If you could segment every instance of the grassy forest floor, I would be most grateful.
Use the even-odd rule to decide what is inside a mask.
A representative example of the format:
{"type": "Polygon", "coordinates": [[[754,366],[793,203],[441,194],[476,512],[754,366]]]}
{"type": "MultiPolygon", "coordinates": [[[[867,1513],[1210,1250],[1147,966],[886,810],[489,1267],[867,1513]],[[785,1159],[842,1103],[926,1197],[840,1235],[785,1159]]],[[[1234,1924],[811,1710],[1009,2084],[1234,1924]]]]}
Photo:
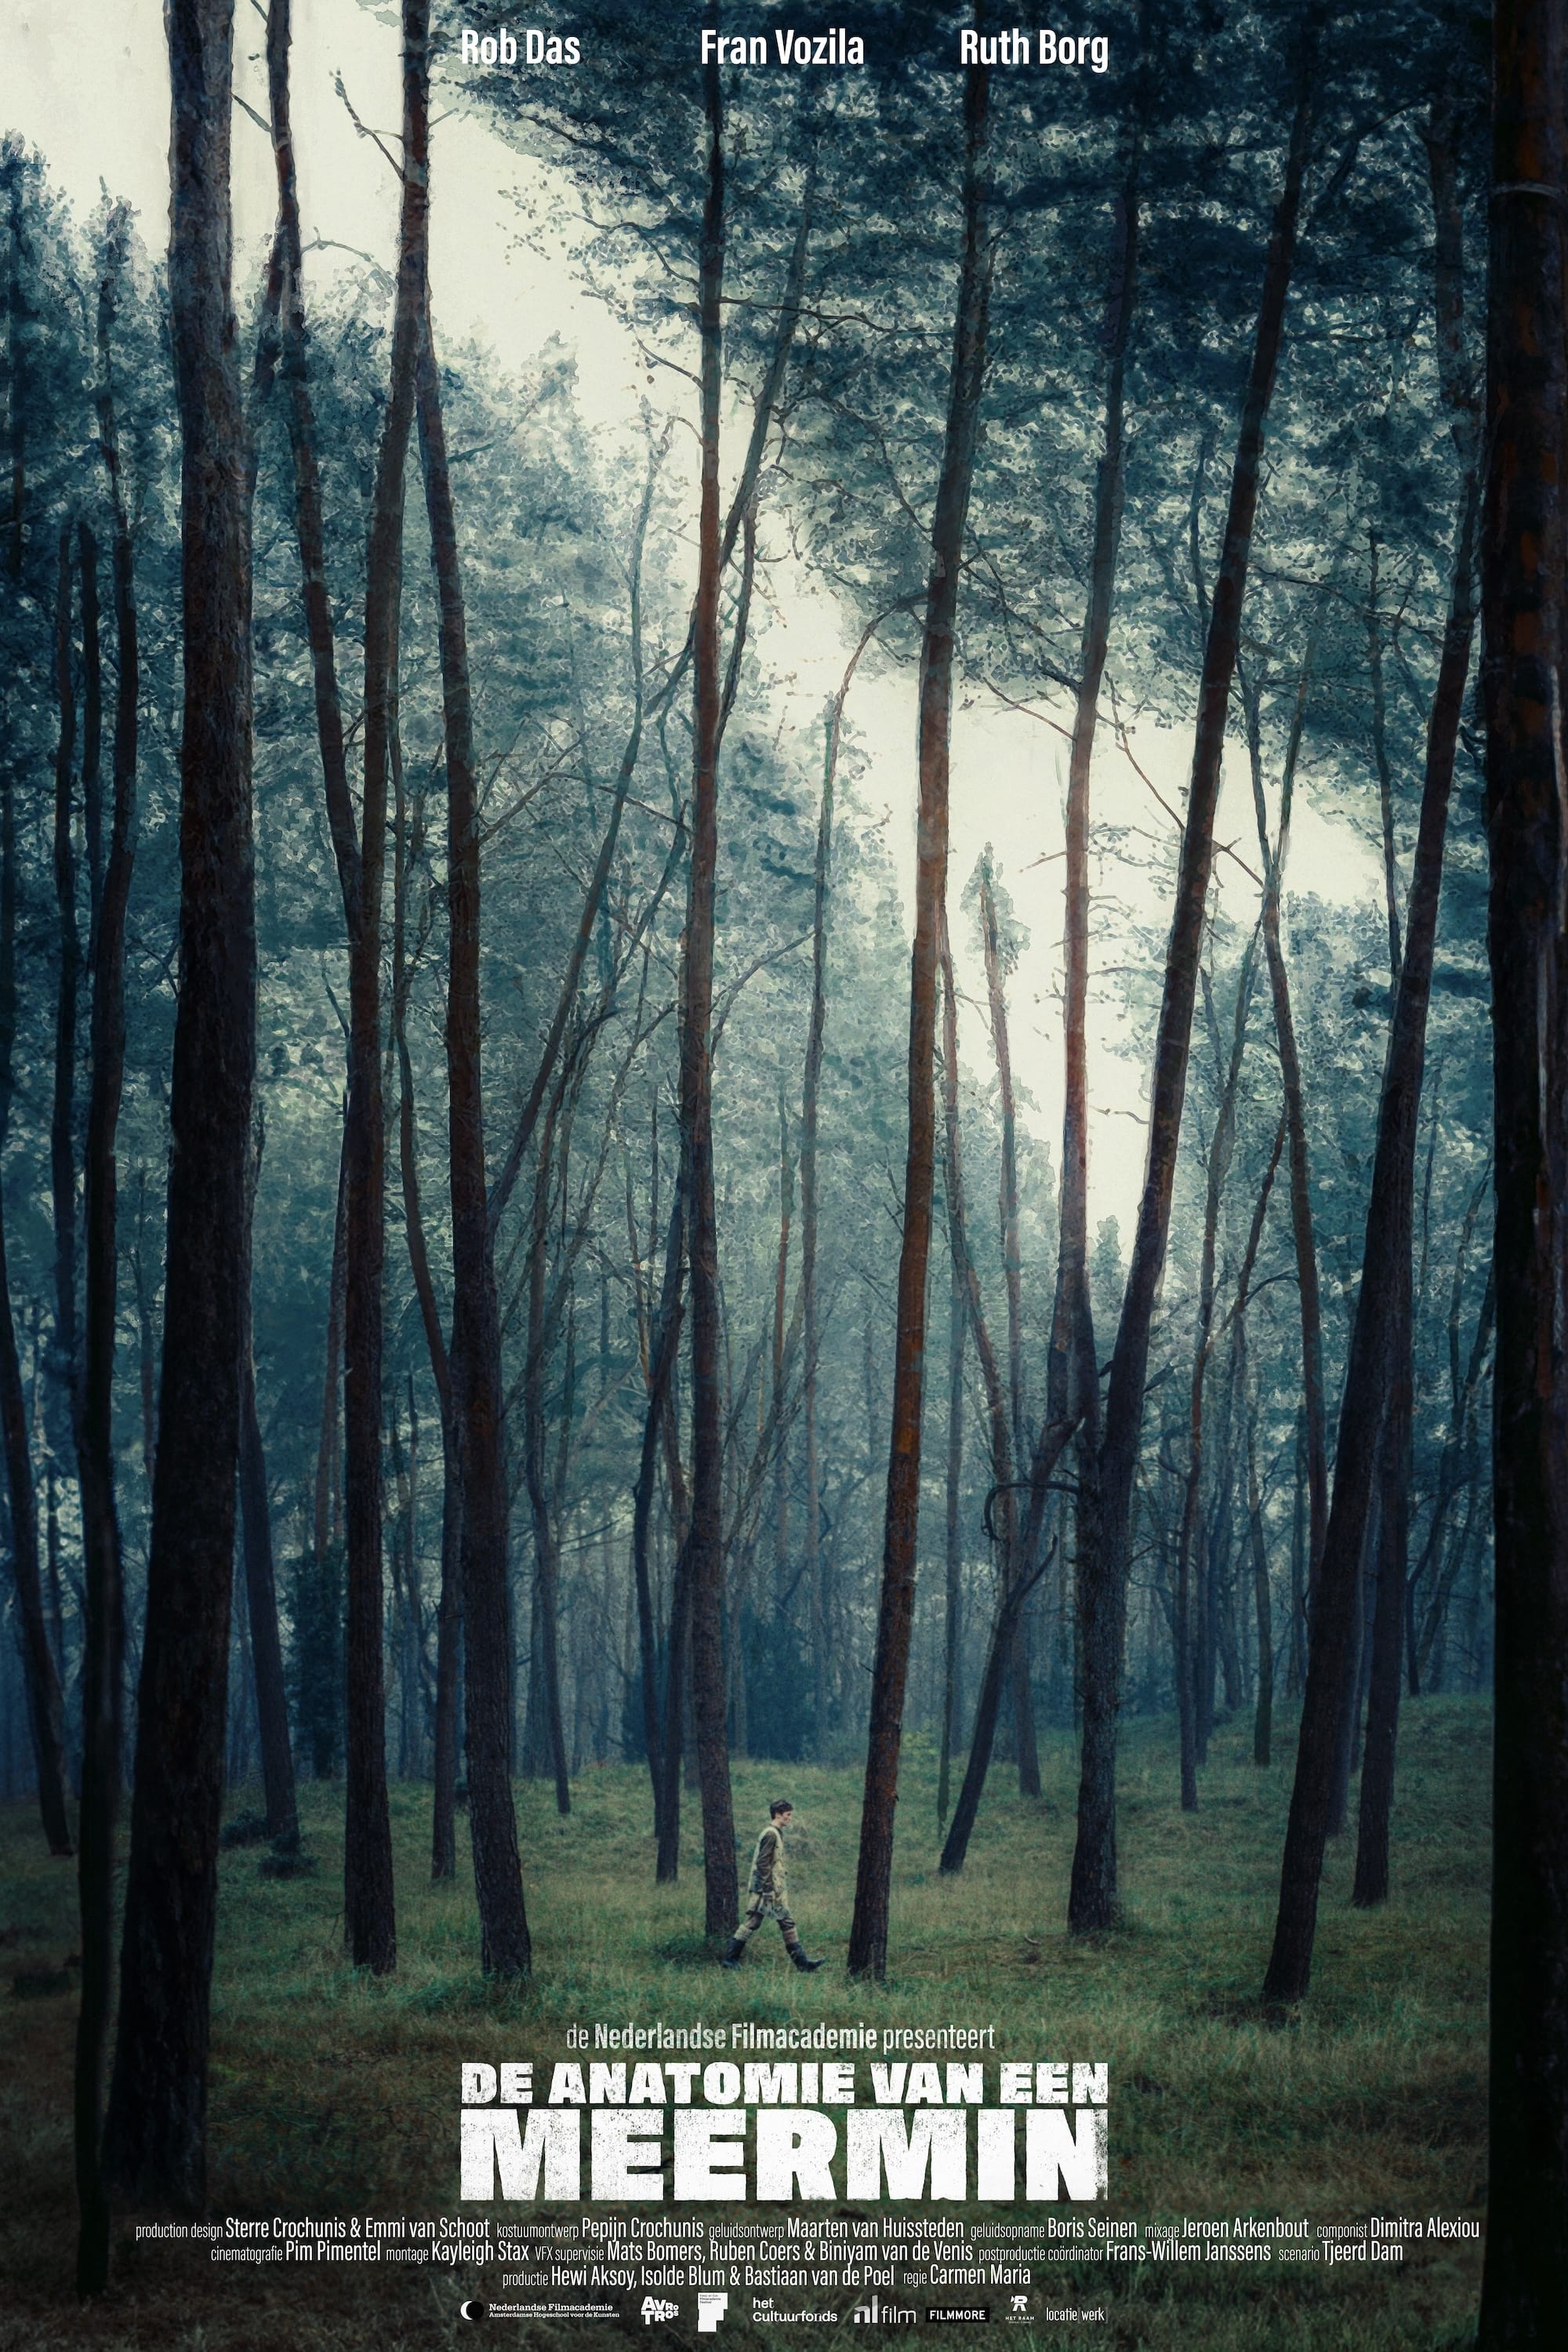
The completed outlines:
{"type": "MultiPolygon", "coordinates": [[[[1129,1721],[1121,1784],[1124,1927],[1089,1945],[1064,1935],[1074,1769],[1066,1737],[1050,1741],[1043,1801],[1020,1801],[1011,1769],[996,1768],[963,1877],[943,1882],[935,1869],[934,1760],[921,1745],[907,1749],[887,1987],[850,1987],[841,1971],[853,1893],[859,1783],[852,1770],[737,1763],[737,1828],[751,1836],[775,1791],[795,1799],[790,1892],[807,1947],[830,1961],[814,1979],[787,1970],[775,1931],[764,1929],[739,1978],[721,1977],[700,1933],[701,1869],[689,1856],[678,1887],[654,1887],[647,1774],[628,1767],[585,1772],[564,1821],[544,1783],[519,1788],[537,1978],[527,1990],[501,1995],[481,1982],[465,1841],[458,1886],[433,1891],[427,1878],[429,1790],[402,1784],[392,1794],[399,1878],[399,1970],[388,1980],[356,1977],[342,1958],[341,1787],[306,1783],[301,1802],[313,1875],[268,1878],[256,1846],[224,1853],[214,2011],[208,2181],[214,2215],[435,2214],[457,2209],[458,2071],[461,2059],[563,2058],[574,2021],[994,2022],[997,2055],[1108,2060],[1112,2214],[1143,2220],[1251,2214],[1356,2221],[1373,2213],[1479,2221],[1484,2208],[1488,1717],[1480,1701],[1440,1697],[1408,1706],[1402,1724],[1392,1902],[1370,1915],[1349,1907],[1353,1837],[1333,1846],[1321,1908],[1313,1994],[1297,2021],[1271,2027],[1258,2010],[1289,1789],[1288,1762],[1257,1772],[1242,1719],[1217,1733],[1195,1816],[1179,1812],[1172,1726],[1129,1721]]],[[[200,2244],[134,2243],[121,2217],[110,2295],[84,2312],[71,2294],[75,2211],[68,2121],[75,1979],[58,1979],[76,1940],[74,1867],[47,1859],[31,1806],[0,1812],[0,2347],[156,2347],[182,2352],[315,2352],[315,2347],[418,2347],[464,2340],[463,2296],[500,2289],[496,2273],[213,2263],[200,2244]]],[[[1007,2337],[1012,2351],[1079,2342],[1213,2352],[1453,2347],[1469,2340],[1480,2270],[1475,2239],[1422,2237],[1399,2263],[1326,2269],[1161,2263],[1037,2267],[1031,2317],[1007,2337]],[[1048,2322],[1050,2305],[1104,2310],[1094,2323],[1048,2322]]],[[[542,2352],[596,2352],[630,2332],[610,2323],[529,2321],[500,2329],[542,2352]]],[[[753,2326],[736,2294],[718,2341],[756,2347],[781,2331],[753,2326]]],[[[839,2346],[865,2339],[846,2317],[808,2334],[839,2346]]],[[[635,2332],[689,2340],[690,2297],[675,2327],[635,2332]]],[[[1275,1754],[1294,1753],[1289,1721],[1275,1754]]]]}

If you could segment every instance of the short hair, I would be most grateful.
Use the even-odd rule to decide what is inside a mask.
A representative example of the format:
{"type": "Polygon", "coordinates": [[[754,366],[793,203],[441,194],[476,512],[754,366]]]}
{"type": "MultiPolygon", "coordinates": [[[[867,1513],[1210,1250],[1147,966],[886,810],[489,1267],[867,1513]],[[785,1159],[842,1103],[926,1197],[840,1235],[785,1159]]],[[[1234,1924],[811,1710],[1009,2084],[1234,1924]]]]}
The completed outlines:
{"type": "Polygon", "coordinates": [[[793,1801],[784,1797],[777,1797],[770,1802],[769,1808],[770,1819],[778,1817],[779,1813],[795,1811],[793,1801]]]}

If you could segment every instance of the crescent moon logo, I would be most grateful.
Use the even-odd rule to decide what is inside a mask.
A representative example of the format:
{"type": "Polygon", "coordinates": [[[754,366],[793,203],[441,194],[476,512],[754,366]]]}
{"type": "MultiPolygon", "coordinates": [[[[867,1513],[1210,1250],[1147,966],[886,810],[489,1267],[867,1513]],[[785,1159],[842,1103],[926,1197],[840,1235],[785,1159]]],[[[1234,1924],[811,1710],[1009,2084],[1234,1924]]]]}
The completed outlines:
{"type": "Polygon", "coordinates": [[[460,2315],[465,2320],[475,2321],[482,2320],[486,2316],[487,2307],[483,2301],[477,2299],[468,2299],[460,2305],[460,2315]]]}

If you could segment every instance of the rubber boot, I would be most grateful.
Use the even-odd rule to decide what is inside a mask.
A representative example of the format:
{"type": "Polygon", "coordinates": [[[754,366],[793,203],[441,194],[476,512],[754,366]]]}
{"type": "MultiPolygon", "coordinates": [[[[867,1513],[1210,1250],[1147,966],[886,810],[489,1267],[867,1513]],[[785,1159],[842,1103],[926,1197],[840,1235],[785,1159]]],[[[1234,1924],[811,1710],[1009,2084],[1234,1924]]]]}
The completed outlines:
{"type": "Polygon", "coordinates": [[[735,1969],[740,1967],[744,1957],[745,1946],[744,1939],[733,1936],[721,1958],[721,1966],[729,1969],[735,1969]]]}
{"type": "Polygon", "coordinates": [[[804,1973],[815,1972],[826,1963],[821,1959],[808,1957],[803,1947],[798,1944],[792,1948],[790,1956],[796,1969],[804,1973]]]}

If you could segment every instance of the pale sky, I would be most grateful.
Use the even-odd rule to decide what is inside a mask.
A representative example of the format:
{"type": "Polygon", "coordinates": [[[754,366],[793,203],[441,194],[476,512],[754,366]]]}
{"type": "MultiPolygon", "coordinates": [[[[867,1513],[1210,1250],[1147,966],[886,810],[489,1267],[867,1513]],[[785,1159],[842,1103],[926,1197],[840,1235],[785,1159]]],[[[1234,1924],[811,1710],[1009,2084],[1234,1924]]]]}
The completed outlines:
{"type": "MultiPolygon", "coordinates": [[[[462,112],[447,115],[437,86],[432,164],[431,277],[435,313],[447,339],[487,343],[506,369],[521,369],[552,337],[577,354],[581,413],[600,442],[640,447],[637,403],[689,399],[679,379],[664,375],[651,391],[627,336],[572,278],[570,189],[462,112]],[[560,206],[560,259],[547,261],[518,241],[516,192],[524,187],[543,207],[560,206]]],[[[149,247],[164,243],[167,211],[168,82],[161,0],[11,0],[0,36],[0,131],[16,130],[43,151],[55,179],[84,212],[104,186],[136,207],[149,247]]],[[[1046,725],[973,699],[956,716],[952,749],[952,904],[988,840],[1031,943],[1013,983],[1013,1048],[1019,1079],[1037,1107],[1026,1118],[1058,1159],[1062,1082],[1058,1019],[1062,739],[1046,725]]],[[[400,108],[396,12],[342,0],[295,0],[292,90],[304,233],[393,263],[396,185],[384,157],[356,134],[332,84],[337,72],[365,123],[395,128],[400,108]]],[[[907,901],[913,870],[915,681],[912,671],[858,677],[850,709],[869,767],[856,782],[863,802],[892,812],[888,832],[907,901]]],[[[1111,1052],[1116,1017],[1108,1005],[1091,1034],[1091,1217],[1120,1216],[1125,1239],[1142,1177],[1142,1118],[1149,1074],[1111,1052]]],[[[818,588],[793,599],[779,578],[784,614],[767,621],[766,660],[795,681],[784,691],[815,737],[825,696],[837,688],[860,622],[818,588]]],[[[1326,821],[1298,797],[1289,872],[1292,887],[1343,901],[1379,894],[1381,875],[1369,843],[1342,821],[1326,821]]],[[[258,278],[275,209],[271,156],[265,132],[241,114],[234,131],[237,285],[258,278]]],[[[1102,728],[1095,772],[1095,803],[1101,821],[1172,831],[1102,728]]],[[[1191,736],[1147,728],[1133,739],[1139,761],[1174,807],[1183,803],[1191,736]]],[[[252,0],[237,0],[240,92],[265,116],[262,19],[252,0]]],[[[1247,781],[1233,760],[1220,812],[1219,837],[1256,847],[1247,781]]],[[[1106,887],[1165,925],[1141,876],[1109,872],[1106,887]]],[[[1257,895],[1234,867],[1221,882],[1230,908],[1245,919],[1257,895]]],[[[981,1071],[987,1045],[978,1009],[968,1012],[964,1061],[981,1071]]],[[[970,925],[954,920],[961,986],[984,1000],[978,975],[963,971],[970,925]]],[[[1121,961],[1123,950],[1100,937],[1100,961],[1121,961]]],[[[331,251],[310,257],[309,271],[333,268],[331,251]]],[[[888,1050],[905,1049],[900,1013],[888,1050]]]]}

